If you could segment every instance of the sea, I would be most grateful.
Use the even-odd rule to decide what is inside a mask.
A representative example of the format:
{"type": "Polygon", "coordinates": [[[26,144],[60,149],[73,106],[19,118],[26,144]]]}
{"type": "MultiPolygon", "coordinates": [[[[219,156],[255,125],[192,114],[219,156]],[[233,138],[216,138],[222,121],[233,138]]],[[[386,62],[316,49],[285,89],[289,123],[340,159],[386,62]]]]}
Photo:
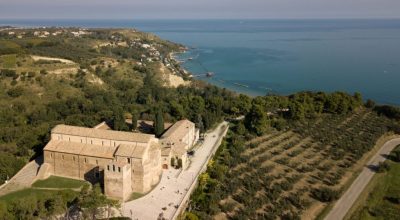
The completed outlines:
{"type": "Polygon", "coordinates": [[[400,19],[340,19],[318,20],[314,19],[300,20],[148,20],[136,20],[0,20],[0,25],[10,25],[28,27],[54,26],[95,27],[120,27],[135,28],[142,31],[151,32],[165,39],[185,45],[190,49],[184,53],[178,54],[176,58],[182,62],[183,67],[189,71],[197,78],[218,86],[253,96],[272,94],[286,95],[301,91],[344,91],[349,93],[360,92],[365,99],[372,99],[381,104],[388,104],[400,106],[400,19]],[[206,73],[212,73],[212,77],[206,77],[206,73]]]}

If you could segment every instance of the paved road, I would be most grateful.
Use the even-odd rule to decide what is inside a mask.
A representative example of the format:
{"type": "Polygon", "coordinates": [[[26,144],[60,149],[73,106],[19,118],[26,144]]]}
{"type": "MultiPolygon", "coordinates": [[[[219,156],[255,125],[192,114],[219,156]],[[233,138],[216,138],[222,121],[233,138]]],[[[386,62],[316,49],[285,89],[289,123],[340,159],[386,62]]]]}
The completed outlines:
{"type": "Polygon", "coordinates": [[[342,220],[357,199],[372,178],[375,173],[371,168],[376,166],[379,162],[383,162],[386,158],[383,156],[389,154],[396,146],[400,144],[400,138],[396,138],[385,143],[382,147],[365,166],[360,174],[349,188],[336,203],[333,208],[325,218],[325,220],[342,220]]]}
{"type": "Polygon", "coordinates": [[[123,215],[131,218],[134,220],[154,220],[160,217],[168,219],[172,219],[178,207],[182,202],[186,194],[204,165],[208,160],[219,140],[221,131],[223,131],[227,124],[225,121],[219,125],[216,129],[206,134],[205,140],[201,146],[197,148],[194,156],[191,160],[190,167],[183,171],[172,169],[164,170],[160,183],[148,194],[140,198],[123,204],[123,215]]]}

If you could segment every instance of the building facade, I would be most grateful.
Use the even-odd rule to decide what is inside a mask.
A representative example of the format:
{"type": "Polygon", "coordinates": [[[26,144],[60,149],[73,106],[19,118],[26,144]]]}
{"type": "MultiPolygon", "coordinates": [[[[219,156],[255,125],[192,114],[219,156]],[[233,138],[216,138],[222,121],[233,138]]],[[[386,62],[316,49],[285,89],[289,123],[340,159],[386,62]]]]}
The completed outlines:
{"type": "Polygon", "coordinates": [[[176,123],[159,139],[153,135],[129,132],[124,132],[101,129],[105,126],[97,126],[94,128],[88,128],[73,126],[59,125],[52,129],[51,134],[51,139],[44,149],[44,161],[45,177],[52,175],[82,180],[86,180],[92,183],[100,183],[104,188],[104,192],[108,197],[121,200],[127,200],[133,192],[141,193],[145,193],[151,190],[153,186],[159,182],[162,172],[162,168],[168,168],[172,157],[182,160],[182,167],[186,166],[187,156],[187,150],[197,141],[196,130],[193,123],[187,120],[183,120],[176,123]],[[168,151],[168,156],[164,153],[168,151]],[[170,147],[167,143],[172,144],[170,147]],[[169,159],[168,163],[164,162],[169,159]]]}
{"type": "Polygon", "coordinates": [[[182,166],[182,168],[186,168],[188,164],[188,158],[187,151],[195,145],[199,138],[199,129],[196,129],[194,123],[188,120],[181,120],[172,125],[162,136],[160,139],[160,143],[162,152],[162,160],[163,168],[167,169],[171,166],[177,166],[178,164],[182,166]]]}

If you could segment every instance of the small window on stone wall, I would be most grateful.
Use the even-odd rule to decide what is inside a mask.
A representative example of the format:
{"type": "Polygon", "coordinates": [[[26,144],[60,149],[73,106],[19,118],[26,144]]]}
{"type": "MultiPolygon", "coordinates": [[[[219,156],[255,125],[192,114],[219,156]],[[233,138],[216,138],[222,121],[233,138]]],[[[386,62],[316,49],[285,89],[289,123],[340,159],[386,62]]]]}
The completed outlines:
{"type": "Polygon", "coordinates": [[[84,158],[84,162],[87,163],[87,158],[84,158]]]}
{"type": "Polygon", "coordinates": [[[73,156],[73,160],[75,163],[75,156],[73,156]]]}
{"type": "Polygon", "coordinates": [[[121,168],[119,166],[118,168],[118,172],[121,172],[121,168]]]}
{"type": "Polygon", "coordinates": [[[110,170],[110,166],[108,164],[107,166],[107,170],[109,171],[110,170]]]}
{"type": "Polygon", "coordinates": [[[130,158],[127,158],[128,163],[130,164],[131,162],[130,158]]]}
{"type": "Polygon", "coordinates": [[[115,165],[113,165],[113,170],[115,173],[115,165]]]}
{"type": "Polygon", "coordinates": [[[64,160],[64,155],[62,155],[62,159],[64,160]]]}

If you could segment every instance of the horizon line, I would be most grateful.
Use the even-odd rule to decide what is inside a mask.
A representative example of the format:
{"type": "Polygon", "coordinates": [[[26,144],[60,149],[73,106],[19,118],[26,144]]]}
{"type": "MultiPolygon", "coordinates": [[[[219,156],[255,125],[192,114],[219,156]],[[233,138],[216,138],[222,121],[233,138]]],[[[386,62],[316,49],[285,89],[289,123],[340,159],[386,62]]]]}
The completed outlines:
{"type": "Polygon", "coordinates": [[[112,21],[121,20],[119,21],[136,20],[395,20],[400,19],[400,17],[308,17],[300,18],[296,17],[278,18],[221,18],[1,18],[0,16],[0,20],[84,20],[88,21],[93,20],[112,21]]]}

